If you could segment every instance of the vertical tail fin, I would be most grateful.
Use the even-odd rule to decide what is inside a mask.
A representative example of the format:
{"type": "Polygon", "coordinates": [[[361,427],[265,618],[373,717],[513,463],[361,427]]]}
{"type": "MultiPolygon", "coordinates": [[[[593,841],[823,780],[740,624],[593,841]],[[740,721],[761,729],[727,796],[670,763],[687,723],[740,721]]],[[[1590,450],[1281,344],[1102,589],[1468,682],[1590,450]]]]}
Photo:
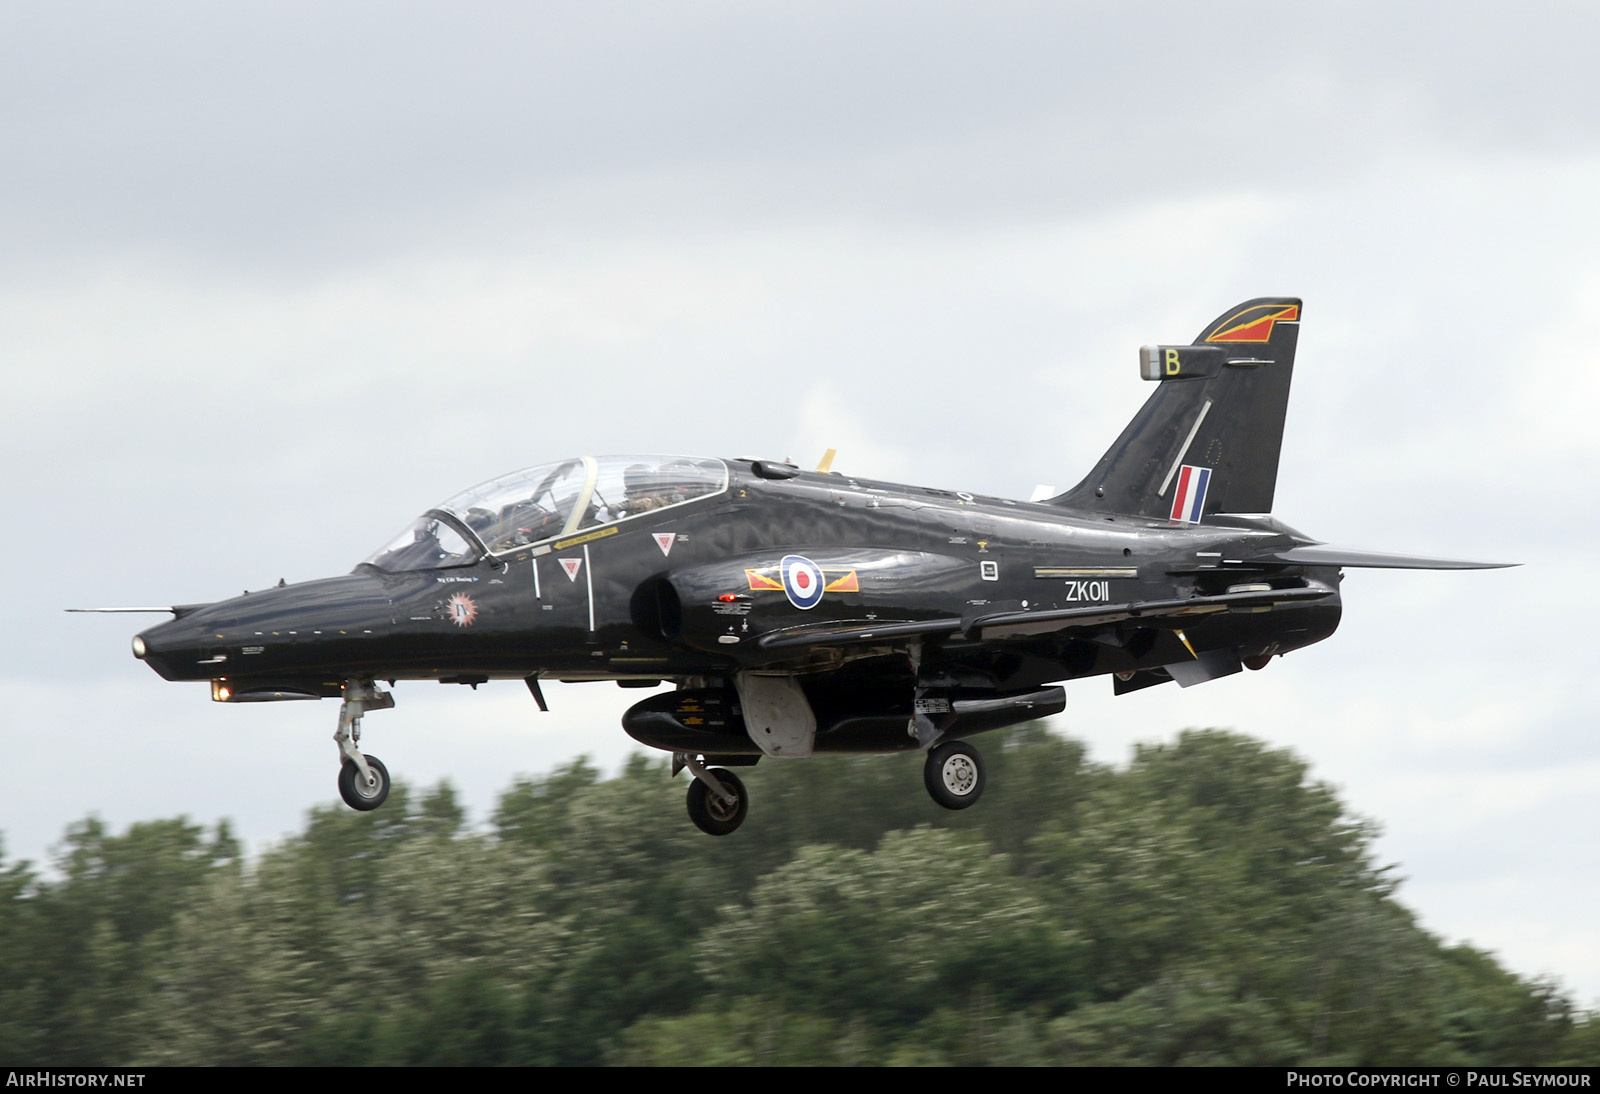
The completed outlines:
{"type": "Polygon", "coordinates": [[[1296,298],[1257,298],[1226,311],[1187,346],[1149,346],[1141,348],[1142,374],[1160,385],[1091,472],[1079,485],[1048,503],[1092,511],[1196,522],[1215,512],[1262,513],[1271,511],[1302,304],[1296,298]]]}

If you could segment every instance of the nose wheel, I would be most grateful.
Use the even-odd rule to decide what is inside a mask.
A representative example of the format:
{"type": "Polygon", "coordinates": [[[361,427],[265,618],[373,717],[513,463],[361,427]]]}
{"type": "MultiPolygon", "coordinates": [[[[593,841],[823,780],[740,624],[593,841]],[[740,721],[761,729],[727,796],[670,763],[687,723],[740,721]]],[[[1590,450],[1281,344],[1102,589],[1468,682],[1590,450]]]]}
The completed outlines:
{"type": "Polygon", "coordinates": [[[390,790],[390,777],[384,764],[371,754],[362,754],[368,769],[365,777],[355,762],[347,759],[342,765],[338,780],[339,792],[345,803],[357,811],[369,811],[377,808],[385,802],[390,790]]]}
{"type": "Polygon", "coordinates": [[[985,773],[981,755],[975,747],[963,741],[948,741],[932,749],[925,760],[924,779],[927,790],[935,802],[948,809],[956,810],[964,809],[976,804],[985,786],[985,773]]]}

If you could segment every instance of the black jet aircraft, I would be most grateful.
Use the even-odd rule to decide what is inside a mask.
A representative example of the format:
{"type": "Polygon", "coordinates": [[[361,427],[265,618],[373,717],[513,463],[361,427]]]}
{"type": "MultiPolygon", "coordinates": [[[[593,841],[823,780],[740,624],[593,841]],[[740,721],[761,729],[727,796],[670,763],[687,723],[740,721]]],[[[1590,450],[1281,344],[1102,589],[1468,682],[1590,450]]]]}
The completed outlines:
{"type": "Polygon", "coordinates": [[[341,697],[337,731],[342,799],[360,811],[379,807],[390,789],[385,765],[358,748],[362,715],[394,704],[376,682],[421,679],[466,684],[521,678],[544,710],[540,680],[615,680],[625,688],[677,684],[627,709],[621,725],[639,743],[674,754],[674,773],[689,768],[688,813],[706,833],[731,833],[747,815],[747,792],[729,768],[820,753],[924,751],[926,790],[945,808],[970,807],[984,790],[984,763],[968,737],[1064,709],[1063,681],[1108,674],[1117,694],[1172,682],[1185,687],[1238,672],[1329,637],[1340,621],[1342,567],[1478,568],[1496,565],[1332,549],[1270,516],[1301,312],[1299,299],[1263,297],[1227,310],[1190,344],[1142,347],[1140,373],[1156,390],[1085,479],[1071,490],[1034,502],[875,481],[773,460],[639,455],[570,458],[494,478],[428,510],[350,574],[169,609],[175,617],[134,637],[133,652],[167,680],[206,680],[220,703],[341,697]]]}

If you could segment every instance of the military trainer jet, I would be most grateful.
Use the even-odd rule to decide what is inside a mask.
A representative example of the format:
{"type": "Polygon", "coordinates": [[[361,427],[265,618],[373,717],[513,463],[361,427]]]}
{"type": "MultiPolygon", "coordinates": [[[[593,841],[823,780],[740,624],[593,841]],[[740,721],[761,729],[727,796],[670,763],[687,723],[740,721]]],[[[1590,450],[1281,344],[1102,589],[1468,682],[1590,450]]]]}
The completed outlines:
{"type": "Polygon", "coordinates": [[[217,702],[339,698],[340,795],[359,811],[379,807],[391,785],[384,764],[358,748],[362,715],[394,704],[378,681],[523,679],[542,709],[541,680],[615,680],[625,688],[677,684],[627,709],[621,725],[639,743],[674,753],[674,773],[689,768],[688,813],[704,832],[726,835],[743,822],[749,798],[731,768],[819,753],[924,751],[926,789],[942,807],[970,807],[984,790],[984,763],[968,737],[1064,709],[1062,681],[1108,674],[1117,694],[1172,682],[1185,687],[1241,671],[1330,636],[1339,622],[1342,567],[1480,568],[1497,565],[1333,549],[1270,516],[1301,312],[1299,299],[1263,297],[1227,310],[1190,344],[1141,348],[1141,375],[1158,386],[1086,479],[1061,495],[1026,501],[862,479],[773,460],[638,455],[570,458],[495,478],[432,507],[348,575],[258,591],[212,604],[171,607],[174,618],[134,637],[133,652],[167,680],[208,680],[217,702]]]}

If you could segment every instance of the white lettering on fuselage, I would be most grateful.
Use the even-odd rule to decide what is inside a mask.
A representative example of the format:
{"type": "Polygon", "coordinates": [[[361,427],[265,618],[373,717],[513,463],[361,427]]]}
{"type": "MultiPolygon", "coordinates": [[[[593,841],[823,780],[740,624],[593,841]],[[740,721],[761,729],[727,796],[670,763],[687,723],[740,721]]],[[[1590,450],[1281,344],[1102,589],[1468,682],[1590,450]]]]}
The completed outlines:
{"type": "Polygon", "coordinates": [[[1070,602],[1084,601],[1103,602],[1109,600],[1109,583],[1105,580],[1070,580],[1065,582],[1066,594],[1065,599],[1070,602]]]}

